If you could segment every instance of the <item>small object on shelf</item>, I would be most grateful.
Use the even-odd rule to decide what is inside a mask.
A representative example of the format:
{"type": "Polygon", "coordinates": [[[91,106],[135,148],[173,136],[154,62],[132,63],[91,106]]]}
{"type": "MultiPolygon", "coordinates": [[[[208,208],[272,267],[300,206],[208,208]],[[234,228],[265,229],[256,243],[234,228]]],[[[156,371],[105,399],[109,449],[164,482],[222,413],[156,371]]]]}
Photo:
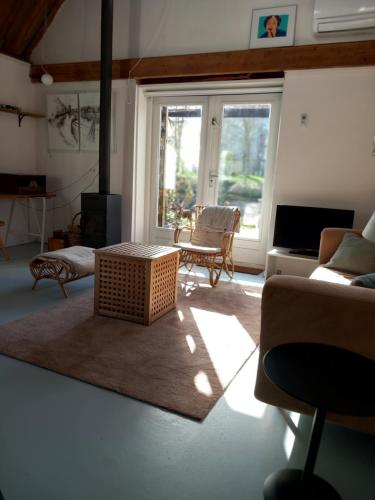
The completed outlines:
{"type": "Polygon", "coordinates": [[[0,173],[0,194],[15,194],[20,195],[39,194],[46,193],[46,175],[13,174],[5,173],[0,173]]]}
{"type": "Polygon", "coordinates": [[[5,111],[11,111],[20,112],[20,109],[18,107],[10,105],[4,104],[0,104],[0,110],[5,111]]]}
{"type": "Polygon", "coordinates": [[[16,114],[18,117],[18,123],[20,128],[21,126],[22,121],[25,116],[36,118],[45,118],[45,115],[34,113],[22,111],[19,107],[13,106],[12,105],[0,104],[0,112],[3,112],[12,114],[16,114]]]}

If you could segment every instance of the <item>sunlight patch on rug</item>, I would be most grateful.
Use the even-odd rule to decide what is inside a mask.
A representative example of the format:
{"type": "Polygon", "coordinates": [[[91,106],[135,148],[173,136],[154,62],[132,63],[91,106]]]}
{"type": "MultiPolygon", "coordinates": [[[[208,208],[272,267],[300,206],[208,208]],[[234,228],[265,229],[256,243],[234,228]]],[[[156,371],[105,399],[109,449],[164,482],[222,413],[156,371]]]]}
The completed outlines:
{"type": "Polygon", "coordinates": [[[253,351],[256,346],[255,342],[250,338],[248,333],[235,315],[227,315],[198,308],[192,307],[190,309],[199,331],[213,366],[217,371],[217,375],[223,387],[226,386],[232,377],[232,370],[230,369],[232,362],[238,355],[241,352],[253,351]]]}

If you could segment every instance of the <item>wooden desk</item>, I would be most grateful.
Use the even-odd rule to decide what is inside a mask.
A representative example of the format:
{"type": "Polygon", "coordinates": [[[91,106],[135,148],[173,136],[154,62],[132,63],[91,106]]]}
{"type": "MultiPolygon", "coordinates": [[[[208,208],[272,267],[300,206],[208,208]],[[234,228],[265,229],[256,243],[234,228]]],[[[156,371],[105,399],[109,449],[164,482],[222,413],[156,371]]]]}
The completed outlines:
{"type": "Polygon", "coordinates": [[[36,236],[40,238],[41,246],[41,254],[44,250],[44,246],[46,223],[47,199],[53,198],[57,195],[54,193],[22,194],[0,194],[0,201],[3,200],[11,201],[10,209],[5,232],[4,243],[6,245],[9,232],[12,232],[11,227],[14,211],[16,201],[29,201],[30,204],[27,204],[28,214],[28,230],[25,234],[32,236],[36,236]],[[34,233],[30,231],[30,220],[29,209],[30,207],[33,211],[39,232],[34,233]],[[37,208],[35,204],[36,199],[42,199],[42,219],[40,223],[37,213],[37,208]]]}

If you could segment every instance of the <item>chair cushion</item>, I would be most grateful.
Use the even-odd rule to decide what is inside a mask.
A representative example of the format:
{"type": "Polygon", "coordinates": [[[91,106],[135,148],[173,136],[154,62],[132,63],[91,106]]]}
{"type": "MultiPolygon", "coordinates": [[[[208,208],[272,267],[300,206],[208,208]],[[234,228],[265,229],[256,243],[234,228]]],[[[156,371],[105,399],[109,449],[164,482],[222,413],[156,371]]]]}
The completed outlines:
{"type": "Polygon", "coordinates": [[[213,232],[205,230],[198,228],[196,228],[193,233],[191,239],[191,243],[196,246],[206,247],[221,248],[221,244],[223,236],[223,232],[213,232]]]}
{"type": "Polygon", "coordinates": [[[375,272],[375,244],[353,233],[345,233],[343,240],[330,260],[325,266],[331,268],[362,275],[375,272]]]}
{"type": "Polygon", "coordinates": [[[217,247],[211,247],[195,245],[189,242],[182,242],[180,243],[174,243],[174,247],[180,248],[183,250],[192,251],[200,253],[213,254],[217,254],[221,253],[221,248],[217,247]]]}

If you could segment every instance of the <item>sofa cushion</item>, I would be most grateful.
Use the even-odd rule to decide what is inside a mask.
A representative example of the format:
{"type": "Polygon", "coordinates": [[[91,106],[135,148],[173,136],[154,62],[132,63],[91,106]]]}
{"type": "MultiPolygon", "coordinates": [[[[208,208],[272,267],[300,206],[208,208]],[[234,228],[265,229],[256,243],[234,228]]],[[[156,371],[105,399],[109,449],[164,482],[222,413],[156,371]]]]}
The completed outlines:
{"type": "Polygon", "coordinates": [[[352,274],[328,268],[323,266],[318,266],[310,276],[311,279],[323,281],[340,284],[349,285],[356,276],[352,274]]]}
{"type": "Polygon", "coordinates": [[[362,275],[358,276],[352,280],[351,285],[364,287],[365,288],[371,288],[375,289],[375,273],[371,273],[371,274],[362,275]]]}
{"type": "Polygon", "coordinates": [[[355,274],[359,274],[363,275],[375,272],[375,243],[373,243],[352,233],[345,233],[343,240],[330,260],[325,266],[328,268],[335,269],[355,274]]]}

